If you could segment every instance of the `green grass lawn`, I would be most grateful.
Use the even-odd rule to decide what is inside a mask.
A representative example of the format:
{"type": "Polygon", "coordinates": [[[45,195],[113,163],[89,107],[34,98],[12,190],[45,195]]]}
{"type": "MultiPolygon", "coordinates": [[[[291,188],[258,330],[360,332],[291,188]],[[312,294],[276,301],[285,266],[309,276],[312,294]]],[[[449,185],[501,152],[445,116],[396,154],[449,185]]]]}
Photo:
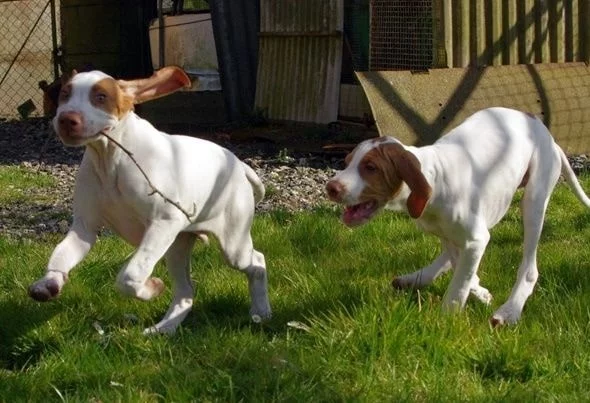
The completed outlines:
{"type": "MultiPolygon", "coordinates": [[[[495,296],[491,309],[472,299],[463,313],[453,316],[440,313],[442,296],[449,281],[448,276],[420,292],[391,290],[390,278],[430,263],[440,250],[437,239],[419,232],[407,217],[387,212],[366,226],[351,231],[339,223],[337,212],[327,208],[308,213],[292,214],[280,211],[257,216],[253,230],[256,247],[266,254],[273,319],[262,325],[249,322],[246,277],[226,267],[217,248],[199,245],[194,251],[192,276],[198,288],[194,310],[174,336],[143,336],[141,331],[161,318],[170,302],[169,290],[155,301],[143,302],[121,297],[114,288],[115,274],[133,250],[115,237],[103,237],[71,276],[60,298],[44,305],[28,299],[26,289],[41,274],[58,236],[16,241],[0,236],[0,401],[32,400],[103,401],[368,401],[588,401],[590,395],[590,214],[563,185],[559,185],[550,205],[539,252],[540,279],[518,325],[494,330],[487,325],[490,314],[507,298],[515,279],[522,246],[519,210],[514,207],[495,231],[479,271],[482,283],[495,296]]],[[[169,282],[163,265],[155,273],[169,282]]],[[[590,190],[590,177],[583,178],[583,186],[590,190]]]]}
{"type": "Polygon", "coordinates": [[[56,180],[51,176],[45,173],[36,172],[30,169],[24,167],[11,165],[12,166],[0,166],[0,205],[5,205],[8,203],[16,203],[21,202],[27,198],[29,192],[39,188],[46,188],[56,185],[56,180]]]}

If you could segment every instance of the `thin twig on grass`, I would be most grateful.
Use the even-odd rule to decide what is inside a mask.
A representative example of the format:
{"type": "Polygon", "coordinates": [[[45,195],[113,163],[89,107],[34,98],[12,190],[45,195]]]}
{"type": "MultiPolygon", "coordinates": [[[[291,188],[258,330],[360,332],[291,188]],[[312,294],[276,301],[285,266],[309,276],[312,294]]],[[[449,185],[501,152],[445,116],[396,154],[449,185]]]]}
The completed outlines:
{"type": "Polygon", "coordinates": [[[120,143],[104,132],[100,133],[106,137],[106,138],[121,149],[125,153],[126,153],[142,174],[146,180],[149,186],[153,190],[147,195],[150,196],[156,194],[160,195],[166,202],[171,204],[174,206],[184,214],[191,223],[196,211],[196,206],[193,202],[193,211],[194,212],[190,213],[183,208],[178,201],[174,201],[169,198],[160,191],[151,181],[146,173],[134,157],[132,152],[127,149],[120,143]]]}

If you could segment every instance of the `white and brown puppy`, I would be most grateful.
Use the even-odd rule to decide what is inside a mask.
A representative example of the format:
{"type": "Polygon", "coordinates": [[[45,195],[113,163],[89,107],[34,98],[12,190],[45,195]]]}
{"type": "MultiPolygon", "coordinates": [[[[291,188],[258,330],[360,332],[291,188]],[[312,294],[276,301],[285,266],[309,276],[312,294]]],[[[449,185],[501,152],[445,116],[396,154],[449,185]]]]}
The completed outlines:
{"type": "Polygon", "coordinates": [[[167,67],[157,71],[151,78],[128,81],[118,81],[99,71],[75,74],[61,89],[56,117],[52,124],[65,146],[86,146],[76,182],[73,211],[73,224],[65,238],[52,253],[44,277],[32,284],[29,290],[31,297],[39,301],[45,301],[57,296],[67,280],[69,271],[82,260],[95,242],[101,227],[109,227],[137,249],[118,275],[116,283],[122,292],[146,301],[160,294],[164,288],[162,280],[151,276],[155,264],[165,255],[173,283],[173,300],[164,318],[145,332],[173,332],[192,308],[194,293],[190,278],[191,252],[196,238],[203,233],[216,236],[229,264],[247,274],[251,299],[250,313],[255,321],[271,316],[268,298],[266,266],[263,254],[254,249],[250,233],[255,203],[264,197],[264,186],[253,170],[243,163],[229,151],[211,142],[185,136],[171,136],[158,130],[133,112],[133,104],[158,97],[190,85],[190,80],[180,68],[167,67]]]}
{"type": "Polygon", "coordinates": [[[443,308],[448,311],[462,309],[470,293],[486,303],[491,302],[491,294],[479,284],[477,269],[490,237],[489,231],[505,214],[517,189],[524,186],[524,193],[521,204],[524,230],[524,250],[515,285],[508,299],[492,316],[491,322],[494,326],[519,321],[525,302],[532,292],[538,276],[536,253],[548,201],[559,176],[563,175],[577,197],[585,206],[590,207],[590,199],[586,196],[572,170],[563,151],[555,142],[544,124],[532,115],[505,108],[491,108],[477,112],[432,145],[423,147],[408,147],[390,136],[361,142],[346,158],[346,168],[329,181],[326,187],[329,198],[346,206],[342,219],[347,226],[355,226],[367,222],[382,208],[407,212],[423,230],[437,235],[441,239],[442,252],[431,264],[413,273],[393,279],[394,287],[420,287],[428,285],[441,274],[454,267],[454,274],[443,300],[443,308]]]}

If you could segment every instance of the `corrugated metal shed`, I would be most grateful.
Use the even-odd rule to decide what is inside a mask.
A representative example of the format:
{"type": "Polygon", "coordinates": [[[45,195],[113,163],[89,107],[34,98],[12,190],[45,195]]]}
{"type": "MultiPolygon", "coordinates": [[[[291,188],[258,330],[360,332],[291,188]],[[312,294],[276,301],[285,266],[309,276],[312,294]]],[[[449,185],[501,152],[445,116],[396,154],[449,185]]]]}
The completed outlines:
{"type": "Polygon", "coordinates": [[[261,16],[256,101],[256,107],[266,111],[268,118],[325,123],[336,120],[338,112],[342,52],[343,0],[261,0],[261,16]]]}

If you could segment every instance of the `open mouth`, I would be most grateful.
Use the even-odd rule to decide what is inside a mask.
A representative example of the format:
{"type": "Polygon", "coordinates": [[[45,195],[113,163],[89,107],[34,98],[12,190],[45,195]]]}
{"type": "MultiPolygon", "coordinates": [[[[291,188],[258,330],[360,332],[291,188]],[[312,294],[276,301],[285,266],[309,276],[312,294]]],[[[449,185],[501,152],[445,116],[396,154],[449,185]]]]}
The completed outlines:
{"type": "Polygon", "coordinates": [[[350,206],[346,206],[342,216],[342,220],[346,226],[357,226],[365,223],[371,219],[373,215],[377,212],[378,208],[378,203],[373,200],[350,206]]]}

